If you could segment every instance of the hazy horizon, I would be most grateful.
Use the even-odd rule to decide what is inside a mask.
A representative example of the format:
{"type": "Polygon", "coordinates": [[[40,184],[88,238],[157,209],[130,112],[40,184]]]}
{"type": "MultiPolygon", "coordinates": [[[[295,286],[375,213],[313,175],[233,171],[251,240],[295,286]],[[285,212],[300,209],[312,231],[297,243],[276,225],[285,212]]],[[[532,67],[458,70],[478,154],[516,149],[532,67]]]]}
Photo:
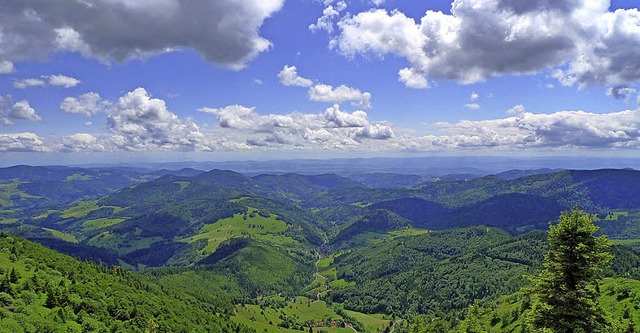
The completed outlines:
{"type": "MultiPolygon", "coordinates": [[[[24,163],[19,165],[43,166],[47,167],[56,166],[90,168],[124,167],[145,170],[170,170],[193,169],[208,171],[215,169],[222,169],[235,171],[248,175],[297,173],[302,174],[326,174],[331,173],[343,175],[374,173],[412,174],[430,177],[459,174],[466,174],[474,176],[480,176],[516,170],[540,170],[544,169],[555,170],[564,169],[573,170],[618,169],[628,168],[640,170],[640,158],[622,158],[544,157],[468,156],[423,156],[421,157],[386,157],[314,159],[310,158],[259,160],[197,161],[188,160],[156,162],[152,161],[126,162],[120,161],[85,163],[30,164],[24,163]]],[[[19,164],[8,164],[0,166],[1,168],[12,167],[19,164]]]]}

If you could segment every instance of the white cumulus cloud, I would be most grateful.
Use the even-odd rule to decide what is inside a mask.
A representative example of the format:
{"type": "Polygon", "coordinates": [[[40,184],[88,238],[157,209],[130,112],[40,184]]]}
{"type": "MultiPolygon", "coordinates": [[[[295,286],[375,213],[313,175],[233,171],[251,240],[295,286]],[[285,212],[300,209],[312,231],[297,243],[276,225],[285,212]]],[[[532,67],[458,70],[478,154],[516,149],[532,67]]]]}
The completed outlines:
{"type": "Polygon", "coordinates": [[[526,112],[522,105],[518,105],[506,112],[511,116],[506,118],[476,121],[465,120],[455,123],[437,123],[440,134],[432,134],[420,137],[412,137],[406,136],[398,139],[395,143],[404,149],[421,150],[482,148],[497,149],[525,149],[529,148],[562,149],[613,149],[617,148],[632,149],[640,149],[640,111],[635,110],[598,114],[581,111],[564,111],[548,114],[537,114],[526,112]]]}
{"type": "Polygon", "coordinates": [[[361,92],[359,89],[342,85],[334,88],[333,86],[320,83],[313,85],[313,81],[298,75],[296,66],[285,65],[277,75],[282,85],[289,86],[310,87],[308,94],[308,98],[313,101],[336,103],[338,104],[347,101],[351,101],[360,106],[366,108],[372,107],[370,103],[371,95],[369,92],[361,92]]]}
{"type": "Polygon", "coordinates": [[[10,95],[2,96],[0,94],[0,125],[6,126],[14,124],[14,120],[42,121],[42,119],[30,105],[28,101],[24,100],[14,103],[12,98],[10,95]]]}
{"type": "Polygon", "coordinates": [[[250,108],[239,105],[231,105],[221,108],[201,108],[199,111],[216,115],[218,119],[218,125],[224,128],[246,129],[250,129],[261,124],[255,123],[259,116],[254,112],[254,108],[250,108]]]}
{"type": "Polygon", "coordinates": [[[316,23],[309,25],[309,29],[314,32],[321,30],[324,30],[331,34],[333,32],[335,23],[334,21],[347,6],[346,1],[339,1],[335,4],[335,8],[333,5],[328,5],[323,11],[323,16],[319,17],[316,23]]]}
{"type": "Polygon", "coordinates": [[[13,119],[18,119],[34,121],[41,121],[42,119],[30,105],[28,101],[24,100],[17,102],[13,105],[9,111],[9,117],[13,119]]]}
{"type": "Polygon", "coordinates": [[[106,151],[110,148],[108,142],[95,136],[91,134],[85,133],[78,133],[62,137],[59,143],[55,146],[54,150],[61,152],[78,152],[82,151],[87,152],[99,152],[106,151]]]}
{"type": "Polygon", "coordinates": [[[189,119],[182,119],[168,110],[164,101],[160,99],[152,98],[144,88],[138,88],[120,97],[108,111],[108,126],[111,133],[111,142],[117,149],[133,151],[160,150],[176,150],[181,151],[208,150],[205,137],[198,126],[189,119]]]}
{"type": "Polygon", "coordinates": [[[369,125],[367,118],[367,113],[363,111],[359,110],[349,113],[341,111],[338,105],[334,105],[334,106],[327,108],[323,115],[327,121],[330,126],[341,127],[341,128],[348,127],[365,127],[369,125]]]}
{"type": "Polygon", "coordinates": [[[611,96],[617,99],[628,101],[632,96],[632,95],[636,93],[636,90],[630,87],[626,86],[616,86],[614,87],[609,87],[606,92],[606,96],[611,96]]]}
{"type": "Polygon", "coordinates": [[[310,87],[313,83],[311,79],[304,78],[298,75],[296,66],[291,66],[285,65],[281,71],[279,72],[277,76],[280,81],[280,83],[287,86],[310,87]]]}
{"type": "Polygon", "coordinates": [[[49,150],[45,146],[42,138],[34,133],[26,132],[20,133],[0,133],[0,152],[41,152],[49,150]]]}
{"type": "Polygon", "coordinates": [[[363,107],[368,108],[370,105],[371,94],[368,92],[362,92],[358,89],[342,85],[334,88],[333,86],[324,84],[318,84],[310,88],[309,93],[309,99],[313,101],[340,103],[347,101],[352,101],[363,107]]]}
{"type": "Polygon", "coordinates": [[[636,61],[640,50],[640,11],[634,8],[609,11],[610,0],[569,0],[547,1],[495,0],[453,0],[450,15],[429,10],[417,21],[397,10],[374,9],[353,15],[346,15],[338,22],[339,32],[329,45],[348,57],[370,54],[381,56],[392,54],[405,58],[411,66],[399,72],[400,80],[410,87],[426,87],[420,76],[452,80],[463,84],[479,82],[498,76],[537,73],[553,69],[553,75],[562,85],[622,85],[638,81],[640,77],[640,62],[636,61]]]}
{"type": "Polygon", "coordinates": [[[44,87],[48,85],[56,87],[70,88],[75,86],[81,83],[81,81],[75,78],[59,74],[54,75],[44,75],[40,78],[30,78],[15,80],[13,84],[14,88],[21,89],[25,89],[35,87],[44,87]]]}
{"type": "Polygon", "coordinates": [[[14,88],[19,89],[25,89],[35,87],[42,87],[46,86],[46,82],[44,80],[33,78],[29,78],[25,79],[15,80],[13,83],[14,88]]]}
{"type": "Polygon", "coordinates": [[[340,105],[335,105],[328,108],[322,113],[312,114],[294,113],[281,115],[277,114],[261,115],[256,112],[254,108],[250,108],[239,105],[232,105],[221,108],[201,108],[200,111],[215,115],[221,128],[225,129],[225,136],[237,140],[243,140],[250,146],[258,147],[281,146],[289,146],[297,148],[334,148],[338,149],[361,146],[366,139],[379,140],[391,139],[395,136],[391,126],[383,124],[372,124],[367,118],[368,114],[360,109],[351,113],[340,110],[340,105]]]}
{"type": "Polygon", "coordinates": [[[398,80],[403,83],[409,88],[420,89],[429,88],[429,84],[427,78],[424,73],[420,73],[419,71],[414,68],[402,68],[398,73],[399,77],[398,80]]]}
{"type": "Polygon", "coordinates": [[[66,113],[82,115],[88,117],[89,117],[96,113],[105,111],[110,104],[108,101],[102,99],[100,95],[94,92],[90,92],[84,94],[77,97],[68,97],[64,99],[60,105],[61,110],[66,113]]]}
{"type": "Polygon", "coordinates": [[[59,74],[55,75],[53,75],[45,76],[48,80],[49,85],[57,87],[71,88],[81,83],[81,81],[75,78],[59,74]]]}

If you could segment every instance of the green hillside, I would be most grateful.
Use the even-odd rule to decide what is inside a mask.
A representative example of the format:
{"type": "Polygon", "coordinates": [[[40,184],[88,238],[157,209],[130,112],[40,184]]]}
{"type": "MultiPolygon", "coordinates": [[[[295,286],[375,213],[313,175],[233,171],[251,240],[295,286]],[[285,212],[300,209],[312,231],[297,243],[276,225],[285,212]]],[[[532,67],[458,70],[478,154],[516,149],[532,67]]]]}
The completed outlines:
{"type": "MultiPolygon", "coordinates": [[[[610,321],[614,324],[614,330],[620,332],[637,332],[640,328],[640,312],[638,308],[640,297],[640,281],[624,278],[609,278],[603,280],[600,289],[602,293],[598,300],[610,317],[610,321]]],[[[502,297],[490,306],[480,309],[479,322],[486,332],[527,332],[527,324],[526,319],[531,306],[531,298],[524,292],[518,292],[507,296],[502,297]]]]}
{"type": "Polygon", "coordinates": [[[538,271],[544,249],[545,234],[537,232],[518,237],[512,236],[499,228],[473,227],[431,233],[415,236],[403,237],[353,250],[336,258],[334,262],[337,278],[355,282],[355,285],[334,289],[328,295],[333,301],[344,303],[345,308],[368,313],[382,313],[402,315],[428,314],[437,318],[441,312],[451,316],[472,304],[474,300],[489,300],[516,291],[527,283],[521,276],[538,271]]]}
{"type": "Polygon", "coordinates": [[[148,332],[152,331],[183,332],[250,332],[249,328],[229,320],[227,316],[235,311],[232,305],[223,299],[205,303],[177,289],[157,286],[146,278],[116,267],[110,269],[90,263],[84,263],[18,237],[0,234],[0,267],[2,275],[0,286],[0,332],[148,332]]]}
{"type": "MultiPolygon", "coordinates": [[[[179,290],[196,304],[223,309],[214,311],[259,331],[286,332],[334,321],[336,326],[318,326],[316,330],[344,332],[348,323],[359,331],[406,331],[412,319],[419,318],[451,328],[477,300],[481,308],[530,284],[526,276],[539,273],[546,246],[546,229],[561,211],[578,204],[589,212],[604,233],[616,241],[613,263],[606,276],[640,279],[640,204],[635,196],[640,187],[640,172],[629,170],[522,172],[471,179],[464,177],[444,177],[438,180],[388,174],[378,181],[374,176],[347,178],[335,175],[302,175],[294,174],[249,176],[226,170],[143,173],[124,169],[105,170],[23,167],[0,171],[14,178],[0,179],[1,229],[39,242],[53,249],[110,267],[116,265],[145,275],[123,274],[169,290],[179,290]],[[94,192],[59,185],[59,193],[36,195],[43,182],[92,184],[94,192]],[[106,175],[137,175],[116,191],[104,184],[106,175]],[[409,186],[389,187],[394,180],[409,186]]],[[[95,265],[88,265],[97,271],[110,271],[95,265]]]]}
{"type": "Polygon", "coordinates": [[[299,250],[275,247],[269,243],[249,238],[231,238],[221,243],[215,252],[197,261],[196,265],[187,267],[171,267],[148,269],[144,273],[160,285],[179,289],[205,302],[209,302],[212,294],[237,302],[246,302],[256,298],[278,294],[293,296],[303,294],[307,286],[312,282],[314,270],[313,259],[309,253],[299,250]]]}

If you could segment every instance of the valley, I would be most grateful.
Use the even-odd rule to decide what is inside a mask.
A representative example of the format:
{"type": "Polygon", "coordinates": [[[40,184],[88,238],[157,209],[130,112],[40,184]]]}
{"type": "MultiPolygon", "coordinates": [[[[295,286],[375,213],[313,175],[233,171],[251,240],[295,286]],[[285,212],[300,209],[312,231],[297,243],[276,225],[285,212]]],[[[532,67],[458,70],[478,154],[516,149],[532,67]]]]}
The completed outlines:
{"type": "MultiPolygon", "coordinates": [[[[249,175],[227,170],[159,170],[127,168],[89,168],[16,166],[0,169],[0,230],[3,234],[1,258],[5,276],[15,269],[20,277],[5,289],[0,327],[20,327],[24,332],[33,331],[25,322],[35,321],[83,332],[88,317],[108,327],[150,328],[151,317],[156,325],[169,325],[167,316],[162,323],[154,310],[164,306],[208,313],[206,322],[237,332],[414,332],[416,327],[428,332],[449,332],[462,322],[476,305],[482,325],[493,332],[512,331],[523,326],[523,291],[530,286],[529,278],[540,273],[547,248],[547,229],[562,212],[578,207],[591,215],[601,234],[607,235],[615,245],[610,250],[614,257],[603,284],[602,303],[621,321],[640,324],[640,319],[626,313],[610,299],[620,297],[625,308],[636,306],[640,259],[640,171],[628,169],[574,170],[515,170],[482,176],[395,174],[390,173],[310,174],[282,173],[249,175]],[[128,285],[142,284],[167,295],[181,294],[178,303],[148,304],[146,323],[135,319],[130,308],[127,316],[114,316],[107,303],[105,313],[82,311],[82,294],[73,288],[76,274],[96,271],[117,276],[128,285]],[[38,274],[33,267],[42,267],[44,279],[53,281],[70,299],[60,304],[46,303],[51,290],[31,290],[26,281],[38,274]],[[46,249],[34,243],[89,263],[83,263],[46,249]],[[23,314],[40,318],[24,319],[23,314]]],[[[179,321],[186,327],[206,327],[196,319],[179,321]]],[[[147,296],[142,294],[130,303],[139,304],[135,314],[140,313],[147,296]]]]}

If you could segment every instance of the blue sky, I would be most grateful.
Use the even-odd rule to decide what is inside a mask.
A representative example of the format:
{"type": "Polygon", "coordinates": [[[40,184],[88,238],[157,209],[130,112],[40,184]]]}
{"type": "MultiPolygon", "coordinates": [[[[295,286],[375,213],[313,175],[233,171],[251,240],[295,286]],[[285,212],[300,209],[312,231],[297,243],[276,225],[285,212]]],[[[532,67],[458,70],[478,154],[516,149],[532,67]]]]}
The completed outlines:
{"type": "Polygon", "coordinates": [[[452,1],[346,0],[224,0],[193,2],[174,0],[144,1],[112,0],[48,1],[27,0],[0,4],[0,154],[4,164],[29,163],[41,164],[149,160],[212,160],[435,155],[636,156],[640,143],[639,81],[640,77],[640,14],[635,1],[575,0],[460,0],[452,1]]]}

